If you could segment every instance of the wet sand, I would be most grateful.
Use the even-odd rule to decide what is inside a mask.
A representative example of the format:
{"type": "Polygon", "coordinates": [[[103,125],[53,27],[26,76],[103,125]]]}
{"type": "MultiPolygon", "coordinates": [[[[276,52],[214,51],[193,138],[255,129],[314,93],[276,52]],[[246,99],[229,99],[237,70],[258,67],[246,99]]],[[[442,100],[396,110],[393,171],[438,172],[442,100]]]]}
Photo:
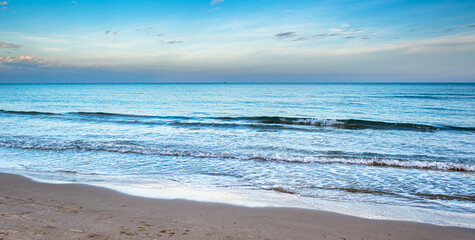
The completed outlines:
{"type": "Polygon", "coordinates": [[[207,203],[183,200],[168,200],[144,198],[131,196],[103,188],[77,184],[48,184],[35,182],[17,175],[0,173],[0,240],[7,239],[341,239],[475,239],[475,229],[439,226],[409,222],[372,220],[320,211],[286,208],[251,208],[211,203],[207,203]]]}

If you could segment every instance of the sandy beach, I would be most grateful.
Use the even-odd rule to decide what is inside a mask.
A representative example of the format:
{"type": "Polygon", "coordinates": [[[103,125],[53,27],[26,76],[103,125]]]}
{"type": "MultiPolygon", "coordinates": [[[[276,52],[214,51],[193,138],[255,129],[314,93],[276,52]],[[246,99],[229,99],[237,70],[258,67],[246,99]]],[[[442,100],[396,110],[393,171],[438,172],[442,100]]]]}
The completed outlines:
{"type": "Polygon", "coordinates": [[[475,229],[439,226],[408,222],[372,220],[313,210],[281,208],[249,208],[222,204],[206,203],[183,200],[167,200],[140,198],[101,188],[77,184],[48,184],[35,182],[21,176],[0,173],[0,239],[349,239],[475,239],[475,229]]]}
{"type": "Polygon", "coordinates": [[[0,240],[126,239],[319,240],[417,239],[442,240],[475,239],[475,0],[443,1],[254,1],[204,0],[26,1],[0,0],[0,240]]]}

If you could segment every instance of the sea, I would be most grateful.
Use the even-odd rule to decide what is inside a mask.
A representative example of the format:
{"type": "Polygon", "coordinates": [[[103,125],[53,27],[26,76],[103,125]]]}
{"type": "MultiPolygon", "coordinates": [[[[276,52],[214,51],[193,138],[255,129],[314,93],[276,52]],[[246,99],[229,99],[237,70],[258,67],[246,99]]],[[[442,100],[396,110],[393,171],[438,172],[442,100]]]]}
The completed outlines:
{"type": "Polygon", "coordinates": [[[395,84],[389,83],[305,84],[0,84],[0,171],[23,175],[40,182],[59,183],[77,183],[105,187],[129,194],[145,197],[213,202],[254,207],[287,207],[322,210],[374,219],[390,219],[475,228],[475,84],[395,84]]]}

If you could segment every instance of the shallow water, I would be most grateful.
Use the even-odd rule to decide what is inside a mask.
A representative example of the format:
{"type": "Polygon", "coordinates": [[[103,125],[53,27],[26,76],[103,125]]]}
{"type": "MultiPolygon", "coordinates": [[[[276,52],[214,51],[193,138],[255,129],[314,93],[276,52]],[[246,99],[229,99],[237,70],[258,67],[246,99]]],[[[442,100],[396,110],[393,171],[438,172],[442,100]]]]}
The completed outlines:
{"type": "Polygon", "coordinates": [[[153,197],[184,198],[259,206],[287,206],[307,208],[326,209],[360,216],[418,221],[431,223],[474,227],[475,213],[475,84],[71,84],[19,85],[0,85],[0,170],[27,175],[43,181],[70,181],[111,187],[129,193],[153,197]]]}

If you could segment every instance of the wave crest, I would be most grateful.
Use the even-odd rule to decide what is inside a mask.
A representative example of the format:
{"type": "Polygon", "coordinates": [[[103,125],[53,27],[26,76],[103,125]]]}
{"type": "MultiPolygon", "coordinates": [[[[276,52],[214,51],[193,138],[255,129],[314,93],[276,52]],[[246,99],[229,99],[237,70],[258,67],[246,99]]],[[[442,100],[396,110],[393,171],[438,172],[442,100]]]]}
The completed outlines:
{"type": "Polygon", "coordinates": [[[0,147],[10,148],[55,151],[75,150],[88,151],[98,151],[113,152],[125,154],[157,155],[164,156],[202,158],[213,158],[261,161],[274,161],[305,164],[311,163],[328,164],[363,165],[378,167],[409,168],[413,169],[447,171],[470,172],[475,172],[475,165],[470,163],[450,162],[423,160],[411,160],[388,158],[384,156],[377,157],[377,155],[369,153],[367,157],[359,156],[333,156],[330,151],[327,156],[290,156],[270,155],[240,154],[198,151],[194,150],[185,150],[171,149],[168,147],[163,147],[136,143],[128,141],[116,141],[94,142],[81,140],[69,141],[64,141],[53,139],[36,139],[20,137],[7,138],[0,139],[0,147]]]}
{"type": "Polygon", "coordinates": [[[436,131],[440,130],[447,131],[466,131],[475,132],[475,127],[464,127],[445,125],[435,126],[424,124],[377,121],[360,119],[330,119],[286,117],[272,116],[234,117],[199,117],[177,116],[157,116],[100,112],[80,112],[58,113],[30,111],[14,111],[0,110],[0,114],[11,114],[35,116],[46,116],[67,117],[69,121],[71,116],[94,121],[100,119],[100,121],[107,119],[115,123],[138,124],[144,124],[149,125],[158,124],[186,125],[198,125],[213,127],[251,127],[257,124],[266,125],[302,125],[320,127],[332,127],[341,129],[356,130],[372,129],[375,130],[391,130],[414,131],[436,131]],[[226,124],[230,122],[234,123],[232,125],[226,124]]]}

